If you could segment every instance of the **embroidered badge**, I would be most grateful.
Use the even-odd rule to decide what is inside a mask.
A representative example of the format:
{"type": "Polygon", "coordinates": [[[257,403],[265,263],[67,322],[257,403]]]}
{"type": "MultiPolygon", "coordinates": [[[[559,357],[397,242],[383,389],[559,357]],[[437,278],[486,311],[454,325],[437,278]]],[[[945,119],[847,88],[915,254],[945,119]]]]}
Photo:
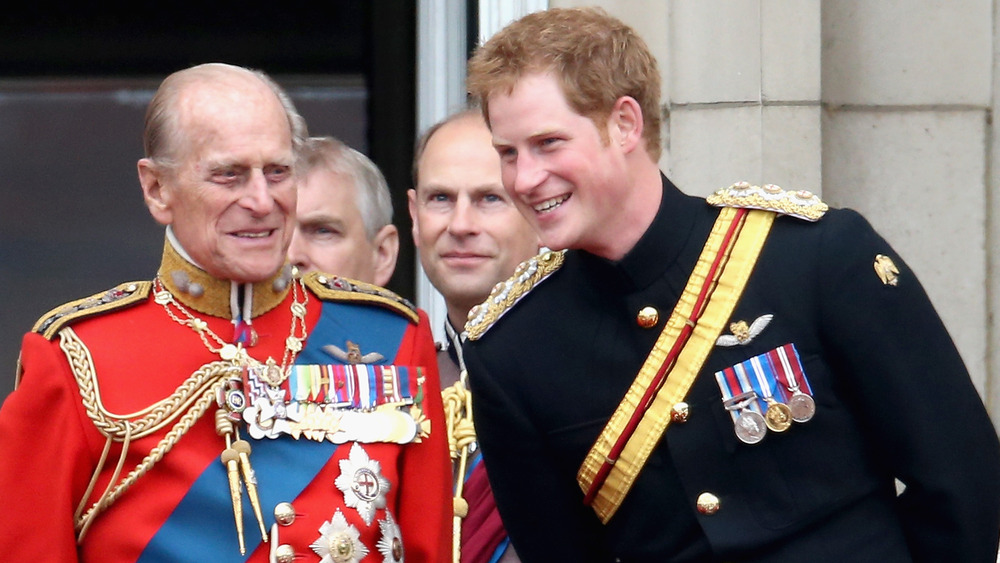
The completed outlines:
{"type": "Polygon", "coordinates": [[[346,506],[356,509],[366,525],[371,525],[376,509],[386,508],[386,495],[390,488],[390,483],[381,473],[381,467],[379,462],[370,458],[365,450],[357,443],[353,443],[348,458],[339,462],[341,473],[335,480],[335,484],[344,494],[346,506]]]}
{"type": "Polygon", "coordinates": [[[386,518],[378,521],[381,533],[381,537],[377,543],[377,547],[383,558],[384,563],[404,563],[404,551],[400,528],[393,518],[390,512],[386,510],[386,518]]]}
{"type": "Polygon", "coordinates": [[[335,358],[346,364],[370,364],[375,363],[384,359],[383,355],[377,352],[370,352],[366,354],[362,354],[358,345],[351,341],[346,341],[347,351],[343,350],[337,346],[332,344],[324,345],[322,349],[335,358]]]}
{"type": "Polygon", "coordinates": [[[754,444],[763,439],[769,429],[776,432],[783,432],[789,429],[793,422],[808,422],[815,413],[815,403],[797,351],[792,343],[780,347],[715,373],[722,396],[724,408],[729,411],[734,423],[734,431],[739,439],[748,444],[754,444]]]}
{"type": "Polygon", "coordinates": [[[881,254],[877,254],[873,266],[880,280],[885,285],[898,286],[899,270],[890,258],[881,254]]]}
{"type": "Polygon", "coordinates": [[[342,512],[338,509],[332,519],[323,523],[319,529],[320,537],[309,546],[321,559],[321,563],[358,563],[368,554],[368,550],[360,540],[360,532],[355,526],[348,524],[342,512]]]}
{"type": "Polygon", "coordinates": [[[741,320],[730,324],[729,327],[732,334],[724,334],[719,336],[715,345],[728,347],[748,344],[761,333],[772,320],[773,315],[767,314],[759,317],[749,324],[741,320]]]}

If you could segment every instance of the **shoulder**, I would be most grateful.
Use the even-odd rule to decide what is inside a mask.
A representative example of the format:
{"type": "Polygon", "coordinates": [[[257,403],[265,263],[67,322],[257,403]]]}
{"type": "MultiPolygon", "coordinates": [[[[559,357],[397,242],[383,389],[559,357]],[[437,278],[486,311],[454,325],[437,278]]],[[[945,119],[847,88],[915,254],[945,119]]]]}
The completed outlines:
{"type": "Polygon", "coordinates": [[[496,285],[485,302],[471,309],[465,329],[469,340],[475,341],[482,337],[493,324],[536,286],[557,271],[564,263],[565,251],[547,251],[521,263],[509,279],[496,285]]]}
{"type": "Polygon", "coordinates": [[[415,324],[420,323],[420,315],[417,309],[410,301],[383,287],[347,278],[320,273],[313,272],[303,276],[302,280],[306,287],[320,299],[325,302],[332,302],[373,305],[383,308],[407,318],[411,322],[415,324]]]}
{"type": "Polygon", "coordinates": [[[114,288],[93,295],[88,297],[70,302],[53,309],[41,317],[35,324],[31,331],[41,334],[45,339],[50,339],[64,327],[83,319],[97,315],[127,308],[144,301],[150,293],[152,286],[152,282],[146,281],[124,283],[114,288]]]}
{"type": "Polygon", "coordinates": [[[751,185],[747,182],[740,182],[716,191],[706,199],[708,204],[718,207],[727,207],[759,209],[814,222],[823,217],[829,209],[828,205],[821,201],[817,196],[806,190],[787,191],[773,184],[766,184],[762,186],[751,185]]]}

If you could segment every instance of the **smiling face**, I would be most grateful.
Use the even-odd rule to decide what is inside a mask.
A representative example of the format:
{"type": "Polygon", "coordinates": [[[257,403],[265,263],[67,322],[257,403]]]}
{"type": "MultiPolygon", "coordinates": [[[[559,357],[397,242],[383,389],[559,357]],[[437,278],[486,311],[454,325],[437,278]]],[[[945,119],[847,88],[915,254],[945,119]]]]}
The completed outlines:
{"type": "Polygon", "coordinates": [[[148,207],[157,221],[170,226],[179,243],[197,265],[217,278],[245,282],[262,281],[274,275],[284,263],[286,250],[292,235],[296,196],[293,168],[294,158],[289,121],[277,97],[263,82],[248,73],[232,72],[212,81],[190,83],[179,93],[174,106],[177,116],[176,166],[169,167],[144,159],[139,162],[140,179],[148,207]]]}
{"type": "Polygon", "coordinates": [[[413,222],[413,236],[420,253],[421,263],[430,281],[445,298],[453,325],[462,326],[469,309],[483,301],[496,283],[509,277],[520,262],[534,256],[538,250],[538,238],[505,192],[500,180],[499,158],[492,146],[490,134],[480,116],[472,114],[444,124],[430,137],[418,162],[417,188],[409,192],[409,209],[413,222]]]}
{"type": "Polygon", "coordinates": [[[612,117],[603,121],[604,136],[591,119],[574,111],[568,104],[557,79],[550,73],[529,73],[520,78],[510,93],[499,91],[489,95],[488,106],[494,146],[500,155],[504,187],[539,233],[543,244],[552,249],[578,248],[612,259],[620,259],[622,234],[631,239],[635,227],[626,204],[629,200],[630,176],[619,128],[612,117]]]}

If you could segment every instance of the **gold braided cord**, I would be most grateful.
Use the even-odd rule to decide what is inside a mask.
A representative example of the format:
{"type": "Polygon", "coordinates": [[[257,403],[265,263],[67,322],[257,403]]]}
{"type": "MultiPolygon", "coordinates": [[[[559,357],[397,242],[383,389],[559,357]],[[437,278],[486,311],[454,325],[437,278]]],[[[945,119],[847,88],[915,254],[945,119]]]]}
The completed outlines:
{"type": "Polygon", "coordinates": [[[453,503],[453,533],[452,556],[454,563],[458,563],[460,559],[461,533],[461,521],[468,513],[468,502],[462,497],[465,476],[470,448],[477,441],[472,416],[472,396],[461,380],[441,391],[445,415],[450,457],[459,461],[455,475],[455,481],[453,503]]]}
{"type": "Polygon", "coordinates": [[[445,410],[448,434],[449,450],[451,458],[456,459],[459,452],[466,449],[475,442],[476,436],[471,414],[471,394],[460,381],[442,391],[442,400],[445,410]]]}
{"type": "MultiPolygon", "coordinates": [[[[226,379],[219,379],[203,392],[194,404],[178,421],[170,431],[130,473],[117,485],[113,489],[106,491],[76,523],[76,528],[84,532],[94,518],[106,509],[140,478],[144,475],[159,461],[164,457],[188,430],[199,420],[215,401],[217,392],[226,384],[226,379]]],[[[121,455],[125,455],[125,449],[121,455]]],[[[82,534],[78,539],[82,539],[82,534]]]]}
{"type": "Polygon", "coordinates": [[[238,375],[240,368],[231,362],[218,361],[205,364],[191,375],[171,396],[135,413],[124,415],[111,414],[102,403],[92,358],[89,350],[71,328],[67,327],[60,332],[60,346],[66,355],[78,385],[85,410],[97,428],[108,440],[77,513],[81,512],[85,500],[92,492],[98,476],[104,468],[112,441],[122,442],[123,446],[113,475],[101,497],[81,516],[77,516],[75,524],[78,531],[78,542],[82,540],[96,516],[105,510],[164,457],[216,401],[220,391],[231,378],[238,375]],[[126,458],[130,442],[159,431],[174,420],[178,420],[166,435],[122,481],[116,484],[126,458]]]}
{"type": "Polygon", "coordinates": [[[102,434],[121,442],[128,433],[132,439],[138,439],[159,431],[186,410],[208,388],[216,384],[221,379],[238,376],[240,370],[230,362],[220,361],[207,364],[195,372],[178,387],[171,396],[135,413],[125,414],[115,414],[108,411],[102,403],[94,365],[89,350],[71,328],[67,327],[60,332],[60,346],[66,355],[79,387],[82,401],[88,415],[102,434]]]}

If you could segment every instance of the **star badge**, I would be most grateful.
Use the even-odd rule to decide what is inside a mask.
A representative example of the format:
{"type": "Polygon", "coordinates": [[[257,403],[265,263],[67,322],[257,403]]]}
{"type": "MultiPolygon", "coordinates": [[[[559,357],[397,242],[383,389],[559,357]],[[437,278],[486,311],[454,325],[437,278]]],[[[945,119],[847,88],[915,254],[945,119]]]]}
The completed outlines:
{"type": "Polygon", "coordinates": [[[374,518],[375,510],[386,506],[386,495],[390,488],[390,482],[381,473],[380,463],[376,460],[372,460],[361,446],[355,442],[351,448],[348,459],[339,461],[341,473],[335,480],[335,485],[343,492],[346,506],[356,509],[366,524],[370,526],[374,518]]]}
{"type": "Polygon", "coordinates": [[[368,550],[360,540],[360,532],[355,526],[348,524],[342,512],[338,509],[332,519],[323,523],[319,529],[320,537],[309,546],[321,558],[320,563],[358,563],[368,554],[368,550]]]}
{"type": "Polygon", "coordinates": [[[377,543],[377,547],[383,558],[383,563],[402,563],[404,560],[404,552],[400,529],[398,525],[392,517],[391,513],[387,509],[385,520],[379,520],[379,525],[381,533],[381,537],[377,543]]]}

